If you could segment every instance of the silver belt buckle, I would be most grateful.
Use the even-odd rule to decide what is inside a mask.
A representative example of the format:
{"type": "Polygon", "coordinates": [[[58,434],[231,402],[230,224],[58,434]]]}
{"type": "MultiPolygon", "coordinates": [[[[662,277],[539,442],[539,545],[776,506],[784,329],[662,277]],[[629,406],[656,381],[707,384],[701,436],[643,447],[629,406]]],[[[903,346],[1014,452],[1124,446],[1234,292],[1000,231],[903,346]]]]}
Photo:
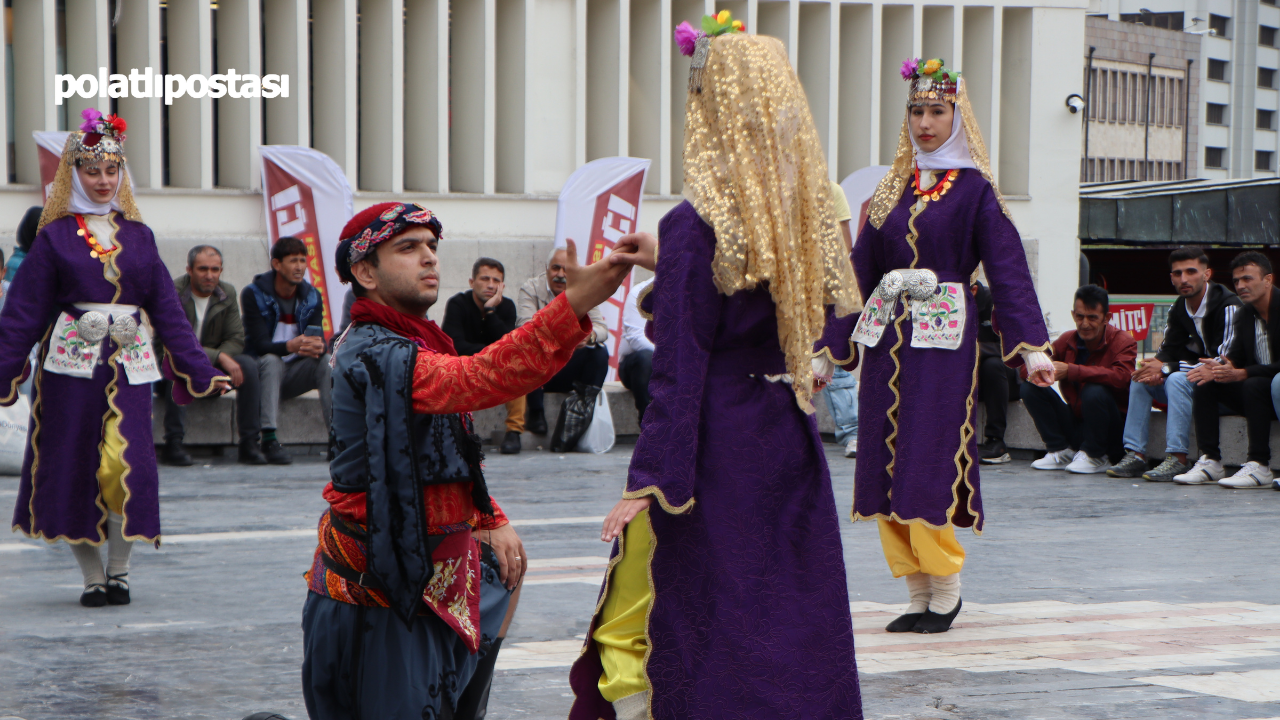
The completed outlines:
{"type": "Polygon", "coordinates": [[[112,338],[118,346],[124,349],[128,349],[137,344],[137,337],[138,325],[136,320],[130,315],[123,315],[115,318],[110,327],[110,334],[112,338]]]}
{"type": "Polygon", "coordinates": [[[108,333],[108,319],[106,315],[97,311],[89,311],[82,314],[76,321],[78,338],[86,344],[91,345],[99,343],[108,333]]]}

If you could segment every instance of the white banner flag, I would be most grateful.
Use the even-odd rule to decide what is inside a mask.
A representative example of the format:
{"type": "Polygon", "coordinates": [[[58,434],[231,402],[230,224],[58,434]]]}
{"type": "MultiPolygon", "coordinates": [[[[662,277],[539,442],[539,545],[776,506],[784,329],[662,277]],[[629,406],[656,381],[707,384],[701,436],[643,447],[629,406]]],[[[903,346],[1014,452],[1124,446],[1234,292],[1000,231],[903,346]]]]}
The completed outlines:
{"type": "Polygon", "coordinates": [[[47,201],[65,145],[69,132],[65,131],[34,131],[32,134],[37,147],[41,177],[42,193],[42,205],[47,201]]]}
{"type": "Polygon", "coordinates": [[[869,203],[879,183],[889,171],[891,167],[876,165],[862,168],[846,177],[840,184],[855,220],[851,226],[852,236],[856,239],[868,214],[869,203]]]}
{"type": "MultiPolygon", "coordinates": [[[[566,239],[573,239],[578,251],[578,262],[585,265],[594,262],[608,254],[618,238],[634,231],[637,227],[645,180],[650,163],[648,159],[624,157],[611,157],[596,160],[586,164],[573,173],[562,188],[557,209],[555,248],[566,248],[566,239]]],[[[605,345],[610,355],[607,380],[617,379],[618,349],[622,336],[623,306],[631,285],[629,275],[617,292],[599,308],[603,315],[610,335],[605,345]]]]}
{"type": "Polygon", "coordinates": [[[262,182],[269,246],[283,237],[297,237],[307,246],[309,282],[321,293],[324,311],[322,328],[327,341],[333,336],[346,291],[334,269],[334,257],[342,228],[354,214],[353,192],[341,168],[326,154],[304,146],[261,146],[262,182]]]}

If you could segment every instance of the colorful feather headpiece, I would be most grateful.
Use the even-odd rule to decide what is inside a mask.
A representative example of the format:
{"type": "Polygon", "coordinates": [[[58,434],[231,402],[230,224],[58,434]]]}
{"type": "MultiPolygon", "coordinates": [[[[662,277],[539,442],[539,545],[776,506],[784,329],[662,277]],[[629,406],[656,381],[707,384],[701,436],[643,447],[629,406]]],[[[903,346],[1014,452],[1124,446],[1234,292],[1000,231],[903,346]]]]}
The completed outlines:
{"type": "Polygon", "coordinates": [[[674,32],[675,40],[682,54],[692,58],[689,83],[689,89],[701,93],[702,81],[702,72],[709,54],[711,38],[722,35],[745,32],[745,24],[740,20],[733,19],[729,10],[722,10],[716,15],[703,15],[701,30],[696,30],[686,21],[677,26],[674,32]]]}
{"type": "Polygon", "coordinates": [[[134,200],[123,147],[127,125],[125,120],[113,114],[105,116],[95,108],[87,108],[81,112],[83,121],[78,130],[69,132],[55,177],[37,227],[42,228],[49,223],[62,217],[73,214],[70,208],[74,173],[78,167],[109,160],[120,165],[120,185],[113,203],[128,220],[141,222],[142,218],[134,200]]]}

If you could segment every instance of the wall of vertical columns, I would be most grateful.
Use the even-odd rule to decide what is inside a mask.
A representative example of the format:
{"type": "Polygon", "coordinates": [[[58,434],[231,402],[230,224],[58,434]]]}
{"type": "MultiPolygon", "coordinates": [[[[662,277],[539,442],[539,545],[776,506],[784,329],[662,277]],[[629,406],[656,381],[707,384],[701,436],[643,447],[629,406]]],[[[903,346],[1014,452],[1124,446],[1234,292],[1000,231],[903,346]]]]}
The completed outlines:
{"type": "Polygon", "coordinates": [[[38,160],[31,137],[31,132],[57,130],[57,109],[54,103],[51,79],[56,72],[56,46],[55,7],[52,2],[16,4],[11,10],[13,50],[13,108],[15,142],[19,149],[15,159],[17,179],[20,183],[38,184],[40,180],[38,160]]]}
{"type": "Polygon", "coordinates": [[[397,193],[403,191],[404,96],[402,90],[404,82],[404,65],[403,0],[360,0],[360,50],[359,87],[360,105],[359,188],[397,193]]]}
{"type": "MultiPolygon", "coordinates": [[[[204,189],[213,188],[213,100],[206,95],[200,98],[186,97],[176,98],[169,109],[169,127],[177,130],[169,133],[169,182],[171,186],[204,189]]],[[[210,0],[170,0],[167,9],[167,48],[169,73],[187,76],[197,73],[206,77],[212,74],[212,16],[210,0]]]]}
{"type": "Polygon", "coordinates": [[[314,78],[313,89],[313,147],[327,154],[342,168],[352,186],[357,186],[359,140],[357,135],[358,121],[358,51],[357,0],[319,0],[312,5],[312,45],[317,50],[313,59],[314,78]]]}
{"type": "Polygon", "coordinates": [[[1085,0],[975,0],[959,3],[810,0],[223,0],[168,0],[163,22],[156,0],[121,0],[120,23],[112,27],[109,0],[65,0],[66,15],[58,14],[59,0],[15,0],[10,14],[13,87],[7,87],[0,55],[0,86],[5,92],[15,148],[12,159],[0,157],[0,209],[28,205],[40,176],[31,132],[77,125],[84,106],[111,110],[112,99],[72,97],[62,109],[54,105],[52,76],[59,71],[59,22],[66,22],[66,71],[78,75],[113,65],[109,46],[116,41],[115,72],[161,70],[161,33],[169,72],[190,75],[228,72],[289,75],[288,98],[178,98],[168,110],[168,139],[163,136],[161,99],[120,99],[119,112],[130,122],[128,152],[143,207],[152,190],[167,186],[190,190],[189,210],[154,212],[180,234],[183,218],[201,217],[199,233],[254,235],[259,219],[199,211],[200,203],[250,202],[260,182],[260,143],[312,146],[334,158],[358,192],[357,206],[391,194],[432,194],[435,207],[451,207],[450,236],[545,237],[553,228],[529,225],[529,207],[509,218],[494,210],[519,202],[542,203],[535,216],[554,219],[554,197],[574,169],[594,158],[625,154],[652,160],[646,191],[654,208],[670,208],[683,188],[683,130],[689,63],[672,40],[672,29],[683,20],[699,28],[702,15],[727,8],[752,31],[781,39],[806,91],[833,179],[894,158],[904,115],[906,90],[898,69],[907,56],[940,57],[961,70],[998,179],[1033,257],[1033,269],[1074,265],[1078,157],[1065,153],[1076,145],[1036,139],[1078,137],[1080,116],[1068,114],[1061,101],[1079,86],[1085,0]]]}
{"type": "Polygon", "coordinates": [[[309,3],[305,0],[266,0],[262,5],[264,42],[263,73],[289,77],[289,96],[274,98],[264,104],[266,144],[310,145],[310,110],[309,3]]]}
{"type": "MultiPolygon", "coordinates": [[[[218,170],[217,185],[255,189],[261,186],[259,147],[262,143],[262,125],[261,98],[232,98],[229,87],[227,96],[217,99],[218,147],[218,170]]],[[[261,18],[259,0],[220,0],[216,14],[217,72],[226,74],[233,70],[239,75],[249,73],[261,75],[261,18]]],[[[118,42],[117,53],[124,44],[118,42]]]]}

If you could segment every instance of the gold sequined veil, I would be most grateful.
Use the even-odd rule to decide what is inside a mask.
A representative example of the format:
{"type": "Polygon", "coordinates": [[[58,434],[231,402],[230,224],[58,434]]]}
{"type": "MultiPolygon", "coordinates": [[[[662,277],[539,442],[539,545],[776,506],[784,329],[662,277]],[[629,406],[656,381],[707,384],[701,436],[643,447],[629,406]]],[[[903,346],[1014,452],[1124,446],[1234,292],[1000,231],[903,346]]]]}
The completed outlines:
{"type": "Polygon", "coordinates": [[[714,280],[719,292],[728,295],[766,283],[776,307],[780,341],[799,407],[812,414],[812,347],[824,332],[825,306],[832,303],[840,317],[861,309],[860,296],[831,202],[827,164],[807,100],[782,43],[775,38],[731,33],[712,38],[703,68],[692,73],[686,107],[684,159],[684,194],[715,231],[714,280]]]}
{"type": "MultiPolygon", "coordinates": [[[[906,109],[894,160],[890,170],[877,187],[868,208],[868,221],[876,228],[881,227],[888,214],[898,203],[906,186],[914,172],[914,152],[910,137],[909,123],[910,103],[906,109]]],[[[1012,221],[1011,217],[997,186],[991,171],[989,156],[967,94],[966,83],[962,76],[958,84],[955,103],[956,110],[961,113],[961,123],[970,151],[970,156],[981,174],[991,185],[1002,211],[1012,221]]]]}
{"type": "MultiPolygon", "coordinates": [[[[72,191],[72,175],[75,171],[77,160],[82,159],[78,151],[82,146],[80,141],[85,134],[81,132],[72,132],[68,137],[46,202],[38,224],[38,230],[50,222],[71,214],[69,208],[72,191]]],[[[115,199],[127,220],[143,222],[131,191],[131,182],[123,154],[118,156],[111,155],[106,158],[120,162],[120,185],[115,199]]],[[[102,158],[83,158],[95,161],[102,158]]]]}

